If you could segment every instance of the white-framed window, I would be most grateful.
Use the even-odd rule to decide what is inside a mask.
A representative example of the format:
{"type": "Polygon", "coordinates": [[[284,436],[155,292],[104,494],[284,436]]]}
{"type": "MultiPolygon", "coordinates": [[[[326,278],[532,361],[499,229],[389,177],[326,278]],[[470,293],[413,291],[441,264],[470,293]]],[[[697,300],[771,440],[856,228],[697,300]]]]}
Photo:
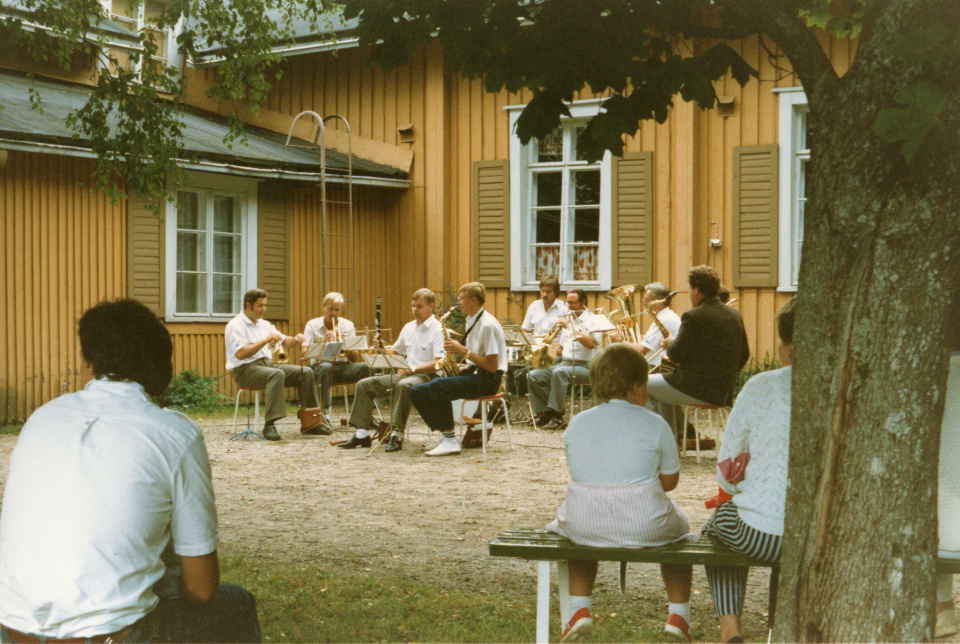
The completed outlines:
{"type": "Polygon", "coordinates": [[[256,285],[257,184],[255,180],[192,173],[187,186],[175,188],[167,201],[165,226],[166,256],[166,316],[168,320],[185,321],[207,321],[229,319],[242,310],[242,293],[256,285]]]}
{"type": "Polygon", "coordinates": [[[611,228],[611,158],[608,151],[600,162],[589,163],[576,152],[577,138],[588,120],[599,112],[602,99],[575,102],[568,105],[572,117],[563,119],[559,128],[543,139],[533,139],[524,146],[515,134],[515,125],[524,106],[508,106],[511,131],[510,158],[511,198],[511,256],[511,289],[516,290],[536,290],[542,276],[552,274],[559,275],[563,289],[577,287],[598,290],[609,290],[611,280],[610,232],[611,228]]]}
{"type": "Polygon", "coordinates": [[[806,198],[806,170],[810,155],[806,140],[806,126],[808,110],[807,99],[802,88],[774,89],[779,98],[779,291],[793,291],[797,289],[803,237],[803,227],[806,198]]]}
{"type": "MultiPolygon", "coordinates": [[[[180,67],[183,59],[178,53],[176,38],[179,32],[179,25],[173,28],[157,29],[153,21],[162,14],[166,3],[162,0],[104,0],[100,1],[110,19],[136,34],[145,31],[152,32],[157,46],[157,51],[151,58],[152,62],[180,67]]],[[[130,52],[121,50],[114,52],[120,65],[130,65],[134,71],[139,71],[144,62],[134,63],[130,60],[130,52]]]]}

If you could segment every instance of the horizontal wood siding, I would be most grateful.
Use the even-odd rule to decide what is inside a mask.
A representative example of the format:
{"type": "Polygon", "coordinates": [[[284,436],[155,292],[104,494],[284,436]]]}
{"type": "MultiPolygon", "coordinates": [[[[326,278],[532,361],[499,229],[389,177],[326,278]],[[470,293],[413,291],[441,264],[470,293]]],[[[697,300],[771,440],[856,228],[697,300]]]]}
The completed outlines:
{"type": "Polygon", "coordinates": [[[126,294],[126,203],[113,204],[101,193],[91,193],[93,161],[12,151],[0,176],[0,230],[4,240],[0,271],[6,314],[0,324],[0,422],[23,421],[35,408],[63,391],[75,391],[79,384],[80,355],[75,326],[83,311],[99,301],[121,297],[126,294]]]}

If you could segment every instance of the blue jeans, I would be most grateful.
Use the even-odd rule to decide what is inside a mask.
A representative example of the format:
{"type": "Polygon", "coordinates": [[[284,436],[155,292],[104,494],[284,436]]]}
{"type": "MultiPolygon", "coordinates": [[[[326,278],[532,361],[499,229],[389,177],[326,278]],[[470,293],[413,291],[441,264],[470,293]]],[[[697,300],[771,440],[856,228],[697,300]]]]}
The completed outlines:
{"type": "Polygon", "coordinates": [[[430,382],[414,386],[409,393],[410,400],[430,429],[434,431],[451,431],[455,428],[451,403],[455,400],[495,395],[500,385],[502,372],[491,373],[477,368],[471,375],[436,378],[430,382]]]}
{"type": "Polygon", "coordinates": [[[202,604],[194,603],[182,598],[162,599],[155,610],[135,624],[132,632],[121,641],[125,643],[155,642],[160,643],[188,642],[221,643],[261,642],[262,638],[254,596],[246,590],[233,584],[221,584],[215,599],[202,604]]]}

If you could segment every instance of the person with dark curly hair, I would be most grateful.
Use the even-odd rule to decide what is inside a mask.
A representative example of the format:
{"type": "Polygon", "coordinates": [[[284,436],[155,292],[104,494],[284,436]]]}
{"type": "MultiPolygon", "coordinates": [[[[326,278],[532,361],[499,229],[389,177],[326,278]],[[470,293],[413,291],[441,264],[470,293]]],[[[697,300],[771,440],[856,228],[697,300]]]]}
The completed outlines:
{"type": "Polygon", "coordinates": [[[220,583],[217,520],[209,460],[200,428],[184,414],[159,408],[149,397],[162,395],[172,377],[172,341],[163,323],[140,302],[127,299],[97,304],[79,320],[79,336],[86,383],[82,391],[60,396],[37,409],[26,422],[11,458],[0,516],[0,642],[114,641],[121,642],[260,642],[261,635],[254,596],[240,587],[220,583]]]}

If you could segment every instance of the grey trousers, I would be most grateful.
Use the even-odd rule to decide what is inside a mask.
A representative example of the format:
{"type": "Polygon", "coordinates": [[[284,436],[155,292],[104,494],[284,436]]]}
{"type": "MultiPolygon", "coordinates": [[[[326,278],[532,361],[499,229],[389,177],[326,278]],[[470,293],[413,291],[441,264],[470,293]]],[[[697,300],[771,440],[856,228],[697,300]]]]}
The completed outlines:
{"type": "Polygon", "coordinates": [[[330,404],[330,397],[329,390],[332,383],[343,384],[355,383],[371,375],[373,370],[364,362],[353,363],[346,361],[341,362],[319,362],[312,366],[315,374],[320,398],[326,406],[330,404]]]}
{"type": "Polygon", "coordinates": [[[666,382],[662,374],[654,374],[649,377],[647,387],[649,396],[646,408],[659,414],[668,424],[674,432],[675,436],[682,437],[685,428],[681,427],[683,415],[680,411],[679,405],[695,404],[700,405],[708,404],[678,390],[666,382]]]}
{"type": "Polygon", "coordinates": [[[394,404],[391,414],[391,424],[398,430],[403,432],[411,409],[409,394],[411,387],[431,381],[435,376],[431,374],[411,374],[399,380],[395,374],[388,374],[365,378],[358,383],[349,421],[352,426],[364,429],[376,429],[372,420],[375,398],[386,396],[392,388],[394,404]]]}
{"type": "Polygon", "coordinates": [[[566,401],[567,387],[573,382],[580,384],[589,384],[589,363],[585,361],[569,361],[565,360],[546,369],[539,369],[530,371],[527,376],[530,401],[534,413],[540,413],[548,407],[559,414],[563,414],[566,407],[566,401]]]}
{"type": "Polygon", "coordinates": [[[293,365],[279,365],[266,358],[262,358],[253,362],[241,365],[232,370],[231,374],[238,386],[265,391],[265,421],[270,422],[286,417],[286,407],[284,393],[284,387],[300,386],[301,372],[304,378],[304,388],[307,400],[303,402],[306,407],[318,407],[313,371],[293,365]]]}

